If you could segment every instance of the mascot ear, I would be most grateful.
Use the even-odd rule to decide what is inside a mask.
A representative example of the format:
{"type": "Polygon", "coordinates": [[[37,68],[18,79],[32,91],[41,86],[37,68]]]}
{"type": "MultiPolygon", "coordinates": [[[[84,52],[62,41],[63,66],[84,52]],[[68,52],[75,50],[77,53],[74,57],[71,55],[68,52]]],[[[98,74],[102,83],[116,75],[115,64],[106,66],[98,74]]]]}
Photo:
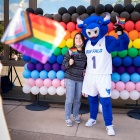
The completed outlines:
{"type": "Polygon", "coordinates": [[[83,23],[84,23],[78,16],[77,21],[78,27],[81,28],[83,27],[83,23]]]}
{"type": "Polygon", "coordinates": [[[104,13],[107,15],[104,17],[104,22],[102,23],[107,25],[109,22],[110,24],[110,17],[111,17],[109,13],[108,12],[104,13]]]}

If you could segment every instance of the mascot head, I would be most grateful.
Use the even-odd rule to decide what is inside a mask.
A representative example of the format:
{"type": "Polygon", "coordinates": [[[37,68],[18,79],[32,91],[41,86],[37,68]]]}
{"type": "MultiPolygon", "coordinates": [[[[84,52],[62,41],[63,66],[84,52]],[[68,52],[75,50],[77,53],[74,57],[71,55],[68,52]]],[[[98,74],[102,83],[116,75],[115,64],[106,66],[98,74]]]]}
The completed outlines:
{"type": "Polygon", "coordinates": [[[108,28],[107,24],[111,23],[110,22],[110,14],[108,13],[106,13],[106,16],[104,18],[99,16],[91,16],[87,18],[84,20],[83,21],[78,18],[77,17],[77,21],[78,27],[82,29],[82,34],[89,40],[94,43],[98,42],[98,40],[99,40],[108,32],[108,28]]]}

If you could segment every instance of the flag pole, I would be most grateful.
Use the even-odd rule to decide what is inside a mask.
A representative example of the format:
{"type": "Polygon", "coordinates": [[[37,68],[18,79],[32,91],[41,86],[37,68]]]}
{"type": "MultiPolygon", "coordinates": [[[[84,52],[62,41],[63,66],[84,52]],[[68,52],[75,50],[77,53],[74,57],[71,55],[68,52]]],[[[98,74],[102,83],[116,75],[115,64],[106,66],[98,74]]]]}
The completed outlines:
{"type": "Polygon", "coordinates": [[[23,5],[25,1],[26,0],[21,0],[20,4],[18,5],[21,7],[23,7],[23,5]]]}

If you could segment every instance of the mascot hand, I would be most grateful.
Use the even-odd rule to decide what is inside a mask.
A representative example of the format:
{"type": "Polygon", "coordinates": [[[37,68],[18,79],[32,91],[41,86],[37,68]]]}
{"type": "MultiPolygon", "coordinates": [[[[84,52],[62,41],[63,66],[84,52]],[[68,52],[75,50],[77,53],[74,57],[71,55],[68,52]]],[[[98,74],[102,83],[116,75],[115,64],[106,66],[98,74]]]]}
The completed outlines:
{"type": "Polygon", "coordinates": [[[123,29],[121,25],[117,24],[115,24],[114,27],[115,27],[115,31],[118,35],[122,35],[123,33],[123,29]]]}

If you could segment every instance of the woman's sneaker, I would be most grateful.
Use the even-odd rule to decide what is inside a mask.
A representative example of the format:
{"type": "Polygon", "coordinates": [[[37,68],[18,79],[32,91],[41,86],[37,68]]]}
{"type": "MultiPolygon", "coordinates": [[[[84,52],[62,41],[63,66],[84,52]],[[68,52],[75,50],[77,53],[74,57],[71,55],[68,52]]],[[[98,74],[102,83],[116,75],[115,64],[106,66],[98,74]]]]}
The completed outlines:
{"type": "Polygon", "coordinates": [[[86,123],[85,126],[90,127],[94,125],[95,123],[96,125],[96,120],[90,118],[86,123]]]}
{"type": "Polygon", "coordinates": [[[68,127],[72,127],[72,121],[70,119],[66,119],[68,120],[65,120],[65,122],[68,127]]]}
{"type": "Polygon", "coordinates": [[[78,124],[82,123],[81,122],[81,119],[77,116],[78,117],[73,117],[73,120],[78,124]]]}
{"type": "Polygon", "coordinates": [[[107,133],[109,136],[114,136],[115,134],[115,132],[112,125],[106,127],[107,133]]]}

